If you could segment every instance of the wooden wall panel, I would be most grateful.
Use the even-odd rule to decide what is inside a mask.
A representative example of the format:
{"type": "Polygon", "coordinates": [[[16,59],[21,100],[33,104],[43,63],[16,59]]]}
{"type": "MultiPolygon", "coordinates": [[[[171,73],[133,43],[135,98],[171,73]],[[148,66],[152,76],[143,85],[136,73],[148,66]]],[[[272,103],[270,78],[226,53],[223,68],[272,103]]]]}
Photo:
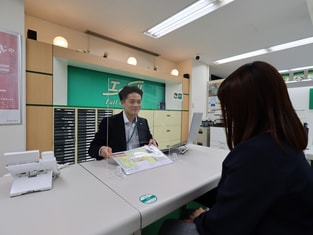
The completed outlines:
{"type": "Polygon", "coordinates": [[[31,106],[26,106],[26,125],[27,129],[26,136],[26,146],[27,150],[33,150],[48,151],[53,151],[53,107],[31,106]]]}
{"type": "Polygon", "coordinates": [[[53,50],[53,46],[45,43],[40,42],[35,40],[27,39],[26,44],[27,53],[26,54],[26,70],[30,71],[34,71],[36,72],[52,74],[53,72],[53,58],[52,54],[53,50]]]}
{"type": "Polygon", "coordinates": [[[27,72],[26,75],[26,103],[29,104],[41,104],[52,105],[53,99],[52,100],[53,81],[53,77],[50,75],[31,73],[27,72]]]}

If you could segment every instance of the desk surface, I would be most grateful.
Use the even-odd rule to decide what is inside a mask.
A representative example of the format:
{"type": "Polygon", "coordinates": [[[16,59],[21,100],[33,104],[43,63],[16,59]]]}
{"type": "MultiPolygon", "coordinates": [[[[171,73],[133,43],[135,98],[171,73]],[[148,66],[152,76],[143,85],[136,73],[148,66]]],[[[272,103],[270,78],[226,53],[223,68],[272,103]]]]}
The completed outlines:
{"type": "Polygon", "coordinates": [[[178,159],[171,164],[125,176],[118,176],[117,172],[118,167],[112,159],[107,160],[87,162],[81,164],[83,167],[109,187],[115,192],[127,201],[140,212],[142,221],[142,229],[167,214],[196,198],[206,192],[217,186],[219,180],[221,175],[222,162],[225,158],[229,151],[220,149],[216,149],[195,145],[188,145],[189,149],[184,155],[178,155],[178,159]],[[142,203],[139,199],[144,194],[151,194],[157,196],[157,201],[153,203],[149,204],[142,203]]]}
{"type": "Polygon", "coordinates": [[[306,150],[304,152],[307,159],[312,161],[313,159],[313,145],[311,146],[306,150]]]}
{"type": "Polygon", "coordinates": [[[16,197],[10,198],[9,193],[12,180],[11,176],[5,176],[0,179],[0,222],[1,234],[10,235],[24,234],[67,235],[73,234],[78,235],[89,235],[108,234],[121,235],[130,234],[136,231],[140,230],[140,216],[139,212],[95,178],[79,165],[72,165],[61,170],[60,176],[54,180],[52,190],[28,194],[16,197]]]}

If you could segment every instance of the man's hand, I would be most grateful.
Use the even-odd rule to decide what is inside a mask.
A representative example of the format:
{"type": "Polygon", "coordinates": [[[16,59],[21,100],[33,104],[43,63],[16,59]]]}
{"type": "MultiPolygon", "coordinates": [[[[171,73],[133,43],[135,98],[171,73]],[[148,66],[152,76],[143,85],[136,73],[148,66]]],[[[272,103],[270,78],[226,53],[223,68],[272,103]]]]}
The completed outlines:
{"type": "Polygon", "coordinates": [[[155,139],[151,139],[149,140],[149,144],[147,145],[151,146],[149,145],[153,145],[157,147],[158,147],[158,145],[155,139]]]}
{"type": "Polygon", "coordinates": [[[153,145],[158,147],[158,143],[154,140],[156,139],[150,139],[149,142],[148,146],[149,145],[153,145]]]}
{"type": "Polygon", "coordinates": [[[107,146],[102,146],[100,152],[102,157],[105,158],[111,158],[112,156],[112,148],[107,146]]]}

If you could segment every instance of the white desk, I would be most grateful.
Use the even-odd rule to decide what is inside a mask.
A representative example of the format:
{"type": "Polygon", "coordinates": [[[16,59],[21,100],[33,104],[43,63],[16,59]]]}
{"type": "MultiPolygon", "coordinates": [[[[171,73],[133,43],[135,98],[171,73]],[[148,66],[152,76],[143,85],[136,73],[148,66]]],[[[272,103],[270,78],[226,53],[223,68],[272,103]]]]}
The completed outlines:
{"type": "Polygon", "coordinates": [[[118,177],[116,173],[117,166],[112,159],[107,160],[87,162],[80,164],[87,170],[127,201],[141,213],[142,227],[143,228],[169,213],[189,202],[206,192],[217,186],[219,180],[221,175],[222,163],[229,151],[220,149],[216,149],[195,145],[189,145],[189,150],[183,155],[178,155],[178,159],[174,163],[123,177],[118,177]],[[157,196],[157,202],[150,204],[144,204],[138,199],[145,194],[151,194],[157,196]]]}
{"type": "Polygon", "coordinates": [[[313,161],[313,146],[310,146],[309,149],[308,149],[304,151],[306,159],[312,161],[313,161]]]}
{"type": "Polygon", "coordinates": [[[53,189],[48,191],[28,194],[12,198],[8,197],[12,180],[11,176],[5,176],[0,179],[0,230],[2,235],[34,234],[57,235],[116,235],[125,235],[140,230],[140,216],[139,212],[113,192],[79,165],[71,165],[61,170],[61,174],[53,183],[53,189]]]}

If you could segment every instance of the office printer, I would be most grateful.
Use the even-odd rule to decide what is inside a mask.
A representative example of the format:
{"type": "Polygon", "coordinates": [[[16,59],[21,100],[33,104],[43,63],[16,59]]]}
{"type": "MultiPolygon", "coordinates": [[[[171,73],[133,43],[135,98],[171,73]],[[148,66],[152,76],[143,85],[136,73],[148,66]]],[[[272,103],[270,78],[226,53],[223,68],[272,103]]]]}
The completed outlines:
{"type": "Polygon", "coordinates": [[[39,150],[31,150],[33,151],[14,152],[4,153],[4,160],[5,166],[8,171],[13,178],[13,182],[11,188],[10,195],[11,197],[33,192],[48,190],[52,189],[52,184],[53,178],[59,174],[57,167],[56,159],[52,151],[46,151],[41,153],[41,159],[40,156],[39,150]]]}

